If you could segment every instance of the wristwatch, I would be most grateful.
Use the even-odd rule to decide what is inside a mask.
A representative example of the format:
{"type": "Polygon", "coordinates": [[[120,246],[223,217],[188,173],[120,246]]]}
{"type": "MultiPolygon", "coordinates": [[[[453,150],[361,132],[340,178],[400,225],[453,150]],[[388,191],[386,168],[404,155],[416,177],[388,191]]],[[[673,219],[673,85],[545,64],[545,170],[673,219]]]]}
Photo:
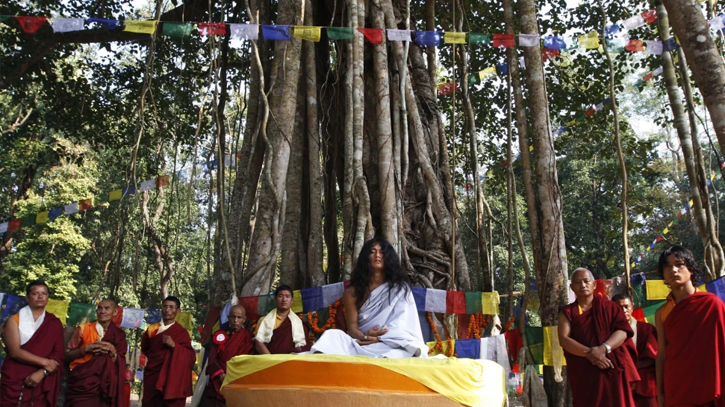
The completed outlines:
{"type": "Polygon", "coordinates": [[[50,374],[49,373],[46,369],[42,369],[43,372],[46,377],[50,374]]]}
{"type": "Polygon", "coordinates": [[[605,342],[601,345],[604,346],[607,352],[607,354],[611,353],[612,351],[612,347],[608,344],[605,342]]]}

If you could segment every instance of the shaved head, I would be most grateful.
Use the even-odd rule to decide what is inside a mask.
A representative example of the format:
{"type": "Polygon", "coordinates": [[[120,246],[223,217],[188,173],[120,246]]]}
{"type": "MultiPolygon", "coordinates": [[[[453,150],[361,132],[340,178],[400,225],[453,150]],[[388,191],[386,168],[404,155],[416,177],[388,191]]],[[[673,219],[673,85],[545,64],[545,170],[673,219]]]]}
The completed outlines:
{"type": "Polygon", "coordinates": [[[244,307],[241,305],[235,305],[230,308],[230,315],[233,311],[238,310],[240,310],[242,313],[242,315],[246,315],[246,311],[244,307]]]}
{"type": "Polygon", "coordinates": [[[243,328],[243,325],[246,320],[246,312],[245,308],[241,305],[236,305],[231,307],[228,315],[229,325],[229,330],[233,333],[238,331],[243,328]]]}
{"type": "Polygon", "coordinates": [[[577,268],[572,275],[571,279],[572,281],[578,276],[585,275],[590,278],[589,279],[593,281],[595,279],[591,271],[585,268],[577,268]]]}

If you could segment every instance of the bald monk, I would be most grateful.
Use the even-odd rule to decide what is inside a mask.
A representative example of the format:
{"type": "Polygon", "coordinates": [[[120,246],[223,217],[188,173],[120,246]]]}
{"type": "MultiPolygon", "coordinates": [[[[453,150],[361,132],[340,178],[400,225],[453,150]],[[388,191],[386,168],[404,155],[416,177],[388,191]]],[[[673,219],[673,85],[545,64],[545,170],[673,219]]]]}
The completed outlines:
{"type": "Polygon", "coordinates": [[[220,407],[226,406],[226,400],[219,392],[226,374],[226,364],[234,356],[247,354],[252,354],[254,349],[252,334],[244,328],[243,324],[246,320],[246,312],[243,306],[239,305],[235,305],[230,309],[228,317],[229,323],[228,331],[218,331],[213,335],[210,350],[207,372],[210,376],[205,395],[207,401],[206,406],[209,407],[215,406],[220,407]]]}
{"type": "Polygon", "coordinates": [[[621,308],[615,302],[593,295],[597,285],[592,274],[588,269],[580,268],[573,273],[570,287],[576,295],[576,300],[560,310],[558,321],[559,341],[565,352],[569,383],[571,388],[574,407],[596,406],[601,407],[635,407],[632,392],[632,385],[640,380],[635,364],[636,351],[630,338],[635,335],[621,308]]]}
{"type": "Polygon", "coordinates": [[[658,352],[658,346],[656,330],[654,325],[646,322],[638,321],[632,317],[633,305],[632,297],[627,294],[617,294],[611,299],[622,308],[634,332],[632,340],[637,351],[637,358],[635,362],[641,380],[633,390],[633,396],[636,407],[657,407],[657,393],[655,371],[655,362],[658,352]]]}
{"type": "Polygon", "coordinates": [[[147,358],[147,363],[144,371],[142,403],[144,407],[183,407],[186,402],[186,398],[192,395],[192,370],[195,363],[196,357],[188,331],[174,320],[180,312],[180,300],[176,297],[170,296],[163,300],[161,312],[163,321],[149,326],[143,335],[141,345],[142,352],[147,358]]]}
{"type": "Polygon", "coordinates": [[[19,312],[8,319],[2,331],[7,356],[0,371],[0,407],[15,407],[22,406],[47,407],[56,406],[62,373],[58,368],[63,362],[63,344],[64,340],[62,324],[58,318],[45,311],[49,296],[49,288],[43,281],[37,280],[30,283],[26,289],[26,300],[28,305],[22,308],[19,312]]]}
{"type": "Polygon", "coordinates": [[[719,298],[711,293],[698,291],[693,281],[700,281],[702,273],[691,252],[682,246],[674,245],[664,251],[658,260],[658,271],[671,290],[664,305],[657,310],[655,316],[659,347],[656,363],[658,402],[658,406],[696,406],[721,407],[725,406],[725,306],[719,298]]]}
{"type": "Polygon", "coordinates": [[[279,286],[275,292],[275,298],[276,308],[258,320],[254,343],[257,354],[285,354],[309,351],[311,344],[307,342],[308,329],[291,309],[294,300],[292,287],[283,284],[279,286]]]}
{"type": "Polygon", "coordinates": [[[76,328],[65,349],[66,361],[70,363],[70,374],[68,378],[67,395],[65,406],[70,407],[125,407],[125,394],[124,389],[125,379],[127,343],[125,333],[112,322],[113,317],[117,314],[117,305],[114,300],[104,299],[98,304],[96,312],[97,320],[93,322],[89,322],[76,328]]]}

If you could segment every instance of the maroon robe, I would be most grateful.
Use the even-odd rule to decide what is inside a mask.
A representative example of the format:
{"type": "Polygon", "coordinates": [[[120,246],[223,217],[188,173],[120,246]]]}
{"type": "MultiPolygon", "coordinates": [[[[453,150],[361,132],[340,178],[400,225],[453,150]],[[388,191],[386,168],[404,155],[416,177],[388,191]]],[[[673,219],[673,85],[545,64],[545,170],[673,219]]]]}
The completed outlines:
{"type": "MultiPolygon", "coordinates": [[[[596,406],[601,407],[634,407],[631,384],[640,380],[634,363],[636,352],[633,342],[627,338],[622,345],[613,350],[607,357],[615,368],[601,370],[584,357],[576,356],[565,351],[568,377],[571,388],[574,407],[596,406]]],[[[587,347],[601,346],[616,330],[623,330],[630,339],[634,333],[621,308],[614,302],[594,296],[592,306],[581,315],[576,301],[561,309],[571,324],[570,338],[587,347]]]]}
{"type": "Polygon", "coordinates": [[[147,363],[144,371],[142,403],[144,407],[185,406],[186,398],[192,395],[192,370],[196,360],[196,355],[191,343],[189,332],[178,323],[174,324],[159,335],[153,332],[150,338],[148,330],[143,334],[141,345],[141,350],[147,358],[147,363]],[[170,336],[176,345],[173,349],[163,343],[163,336],[170,336]]]}
{"type": "MultiPolygon", "coordinates": [[[[59,365],[56,371],[46,377],[34,389],[24,388],[23,393],[23,406],[45,407],[56,406],[63,369],[64,353],[64,338],[62,325],[59,319],[47,311],[43,322],[28,342],[24,343],[20,348],[42,358],[55,360],[59,365]]],[[[23,363],[6,356],[0,372],[0,407],[18,407],[18,403],[21,389],[26,378],[41,368],[37,366],[23,363]]]]}
{"type": "Polygon", "coordinates": [[[303,327],[306,341],[306,345],[300,348],[295,348],[292,333],[292,324],[290,319],[288,316],[277,329],[274,329],[270,342],[265,344],[271,354],[284,354],[297,353],[307,351],[309,351],[312,345],[309,339],[309,332],[307,327],[303,322],[303,327]]]}
{"type": "Polygon", "coordinates": [[[212,343],[210,350],[207,369],[207,374],[210,376],[205,395],[207,399],[207,406],[226,406],[225,398],[219,393],[222,383],[221,374],[226,372],[226,365],[229,360],[235,356],[240,355],[248,355],[253,353],[253,335],[244,328],[228,337],[223,346],[223,350],[219,350],[222,346],[212,343]]]}
{"type": "MultiPolygon", "coordinates": [[[[633,396],[637,407],[657,407],[656,369],[654,363],[651,366],[637,369],[640,376],[640,381],[637,385],[634,391],[633,396]]],[[[647,360],[655,361],[658,351],[658,346],[656,329],[653,325],[641,321],[637,321],[637,342],[636,344],[638,361],[647,360]]]]}
{"type": "Polygon", "coordinates": [[[664,321],[664,326],[667,345],[665,352],[664,382],[666,406],[687,405],[710,405],[720,407],[725,406],[725,304],[716,296],[711,293],[696,292],[676,304],[664,321]]]}
{"type": "MultiPolygon", "coordinates": [[[[125,379],[127,344],[125,333],[114,324],[110,323],[101,341],[112,343],[118,353],[115,362],[110,354],[98,355],[93,356],[89,361],[77,365],[69,374],[65,407],[125,407],[125,395],[124,391],[125,379]]],[[[81,343],[75,344],[70,343],[68,349],[75,349],[86,344],[81,343]]]]}

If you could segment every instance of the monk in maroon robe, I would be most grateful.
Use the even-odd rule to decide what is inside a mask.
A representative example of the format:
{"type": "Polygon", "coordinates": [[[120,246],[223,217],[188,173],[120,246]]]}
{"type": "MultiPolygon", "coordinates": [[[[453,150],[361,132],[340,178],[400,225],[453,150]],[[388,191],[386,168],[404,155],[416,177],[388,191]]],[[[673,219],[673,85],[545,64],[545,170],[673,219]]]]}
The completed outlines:
{"type": "Polygon", "coordinates": [[[690,251],[683,247],[675,245],[665,250],[659,258],[658,270],[671,291],[665,304],[657,310],[655,317],[659,344],[659,353],[656,360],[658,401],[659,406],[704,406],[721,407],[725,406],[725,304],[715,295],[697,290],[693,282],[701,277],[701,271],[690,251]]]}
{"type": "Polygon", "coordinates": [[[66,347],[66,361],[70,362],[71,371],[68,379],[66,403],[65,407],[125,407],[125,379],[127,343],[125,333],[112,322],[112,318],[117,314],[117,306],[113,300],[105,299],[99,303],[96,313],[98,319],[76,328],[71,339],[66,347]]]}
{"type": "Polygon", "coordinates": [[[188,331],[174,320],[180,311],[180,302],[178,298],[169,295],[162,303],[162,322],[150,325],[142,337],[141,350],[147,358],[147,363],[144,370],[142,403],[144,407],[183,407],[186,402],[186,398],[192,395],[192,370],[196,360],[196,356],[188,331]]]}
{"type": "Polygon", "coordinates": [[[310,350],[311,344],[307,339],[309,335],[307,326],[303,324],[298,316],[290,311],[294,300],[292,287],[285,285],[280,285],[275,292],[276,309],[258,320],[254,343],[255,349],[258,354],[284,354],[304,352],[310,350]]]}
{"type": "Polygon", "coordinates": [[[638,382],[639,378],[634,361],[636,357],[636,351],[630,339],[634,334],[621,308],[614,302],[594,295],[596,283],[594,278],[589,270],[581,268],[574,271],[570,286],[576,295],[576,301],[562,308],[559,314],[558,323],[559,341],[565,352],[569,383],[572,388],[573,407],[595,406],[602,407],[635,407],[632,392],[632,384],[638,382]]]}
{"type": "Polygon", "coordinates": [[[246,312],[243,306],[239,305],[235,305],[230,309],[228,317],[229,321],[229,327],[228,331],[217,331],[212,337],[212,343],[210,348],[209,361],[207,367],[207,372],[209,379],[205,395],[207,400],[206,407],[221,407],[226,406],[226,401],[223,395],[219,392],[226,374],[226,365],[229,360],[235,356],[252,354],[254,348],[252,334],[243,327],[246,317],[246,312]]]}
{"type": "Polygon", "coordinates": [[[29,284],[26,290],[27,306],[21,309],[19,313],[10,317],[3,328],[2,333],[5,343],[7,356],[0,371],[0,407],[32,406],[37,407],[54,407],[57,402],[62,372],[58,367],[63,364],[63,346],[64,340],[62,323],[56,316],[44,311],[48,301],[49,289],[43,281],[34,281],[29,284]]]}
{"type": "Polygon", "coordinates": [[[657,407],[657,393],[655,371],[655,362],[658,351],[658,344],[655,326],[646,322],[638,321],[631,316],[634,309],[632,297],[627,294],[617,294],[611,299],[621,307],[635,334],[632,338],[637,351],[637,358],[635,362],[641,380],[633,390],[633,396],[636,407],[657,407]]]}

